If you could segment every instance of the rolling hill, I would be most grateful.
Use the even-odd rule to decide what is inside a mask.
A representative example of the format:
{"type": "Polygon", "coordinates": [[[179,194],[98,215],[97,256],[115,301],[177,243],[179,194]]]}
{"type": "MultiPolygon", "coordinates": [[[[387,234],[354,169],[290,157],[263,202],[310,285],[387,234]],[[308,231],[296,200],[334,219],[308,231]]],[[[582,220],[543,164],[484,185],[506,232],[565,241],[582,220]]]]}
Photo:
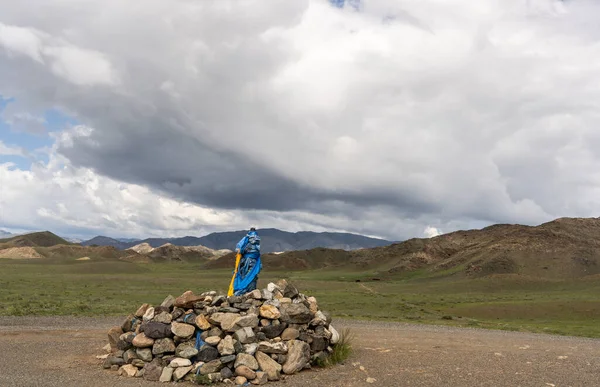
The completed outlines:
{"type": "MultiPolygon", "coordinates": [[[[449,275],[476,278],[490,275],[505,274],[557,279],[581,278],[600,274],[600,218],[562,218],[536,226],[500,224],[477,230],[458,231],[427,239],[416,238],[387,246],[351,251],[318,248],[304,251],[293,251],[280,254],[265,254],[262,259],[264,268],[274,270],[339,269],[373,273],[381,277],[394,278],[410,275],[433,276],[449,275]]],[[[230,254],[207,264],[207,268],[233,267],[234,255],[230,254]]]]}
{"type": "MultiPolygon", "coordinates": [[[[314,232],[299,232],[293,233],[270,228],[257,230],[262,239],[261,250],[266,253],[287,251],[306,250],[321,247],[335,249],[352,250],[390,245],[390,241],[353,234],[346,233],[314,232]]],[[[85,246],[95,245],[104,246],[111,246],[121,249],[126,249],[145,242],[154,248],[159,247],[168,243],[177,246],[196,246],[201,245],[215,250],[226,249],[233,250],[237,242],[245,235],[247,231],[239,231],[212,233],[202,237],[189,236],[178,238],[151,238],[137,241],[123,242],[122,240],[101,236],[80,243],[85,246]]]]}
{"type": "Polygon", "coordinates": [[[47,247],[56,245],[60,244],[69,245],[70,243],[64,239],[48,231],[38,232],[20,235],[4,239],[0,239],[0,245],[6,245],[12,247],[47,247]]]}

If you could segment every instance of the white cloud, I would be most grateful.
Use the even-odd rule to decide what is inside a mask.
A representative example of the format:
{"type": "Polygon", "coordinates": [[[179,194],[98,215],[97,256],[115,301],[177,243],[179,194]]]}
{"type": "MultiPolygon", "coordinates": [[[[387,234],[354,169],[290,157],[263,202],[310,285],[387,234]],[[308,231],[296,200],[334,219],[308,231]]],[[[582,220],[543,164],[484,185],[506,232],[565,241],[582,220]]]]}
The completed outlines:
{"type": "Polygon", "coordinates": [[[8,145],[4,144],[0,139],[0,156],[4,155],[5,156],[22,156],[22,157],[26,156],[26,153],[22,148],[8,145]]]}
{"type": "Polygon", "coordinates": [[[424,231],[423,234],[426,238],[431,238],[442,234],[441,230],[440,230],[437,228],[431,226],[427,226],[424,231]]]}
{"type": "Polygon", "coordinates": [[[600,3],[593,1],[507,0],[439,2],[434,0],[406,1],[372,0],[364,3],[363,12],[346,12],[328,6],[325,0],[297,1],[145,1],[143,6],[116,0],[87,2],[84,8],[75,0],[19,2],[0,0],[0,94],[16,98],[18,111],[38,118],[45,109],[56,108],[77,119],[86,133],[66,132],[58,138],[54,157],[69,157],[61,161],[66,167],[49,166],[31,172],[13,171],[16,181],[36,181],[58,197],[84,197],[79,219],[65,202],[65,209],[54,205],[40,194],[29,204],[31,219],[144,232],[180,231],[185,227],[214,222],[216,227],[256,224],[358,231],[397,239],[421,235],[428,225],[445,231],[497,222],[539,223],[560,216],[595,216],[600,210],[600,142],[598,108],[600,81],[596,75],[600,64],[600,3]],[[112,201],[102,187],[129,187],[112,201]],[[135,201],[141,196],[161,211],[154,213],[135,201]],[[76,179],[98,187],[82,189],[76,179]],[[179,213],[193,214],[180,220],[179,213]]]}

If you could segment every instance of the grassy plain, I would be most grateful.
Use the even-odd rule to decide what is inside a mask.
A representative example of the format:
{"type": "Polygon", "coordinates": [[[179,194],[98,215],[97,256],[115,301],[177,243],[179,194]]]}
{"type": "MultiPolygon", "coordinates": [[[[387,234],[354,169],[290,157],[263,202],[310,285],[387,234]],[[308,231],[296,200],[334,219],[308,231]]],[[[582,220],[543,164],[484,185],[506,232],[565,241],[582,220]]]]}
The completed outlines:
{"type": "MultiPolygon", "coordinates": [[[[315,271],[275,272],[263,271],[259,280],[259,287],[264,287],[268,282],[283,278],[291,280],[303,293],[317,297],[321,308],[331,312],[334,317],[427,323],[595,337],[600,337],[600,301],[597,296],[600,291],[600,279],[569,281],[552,281],[513,275],[495,276],[478,279],[465,279],[451,275],[432,278],[416,273],[379,281],[372,279],[374,273],[319,270],[315,271]]],[[[226,292],[231,276],[231,270],[203,270],[199,264],[138,264],[116,261],[53,261],[29,260],[17,261],[0,259],[0,315],[74,315],[97,316],[102,315],[123,316],[135,310],[143,302],[158,304],[169,294],[177,296],[189,289],[198,292],[209,290],[226,292]]]]}

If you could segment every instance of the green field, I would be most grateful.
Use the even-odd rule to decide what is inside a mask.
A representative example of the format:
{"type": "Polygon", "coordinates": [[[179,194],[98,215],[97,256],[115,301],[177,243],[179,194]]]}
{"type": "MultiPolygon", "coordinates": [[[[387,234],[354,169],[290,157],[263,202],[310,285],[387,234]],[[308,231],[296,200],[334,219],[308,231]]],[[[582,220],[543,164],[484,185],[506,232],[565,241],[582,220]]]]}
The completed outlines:
{"type": "MultiPolygon", "coordinates": [[[[517,276],[499,276],[477,279],[457,279],[452,276],[425,278],[417,274],[384,281],[372,280],[372,273],[346,272],[321,270],[297,272],[262,272],[258,287],[281,278],[289,278],[304,294],[316,296],[322,309],[329,311],[335,317],[414,322],[596,337],[600,337],[600,301],[597,296],[600,291],[600,280],[558,281],[542,280],[517,276]]],[[[187,290],[198,292],[214,290],[226,293],[232,270],[202,270],[200,265],[184,264],[135,264],[116,261],[94,262],[52,262],[36,260],[18,261],[0,259],[0,315],[48,315],[123,316],[136,310],[141,303],[159,303],[169,294],[177,296],[187,290]]]]}

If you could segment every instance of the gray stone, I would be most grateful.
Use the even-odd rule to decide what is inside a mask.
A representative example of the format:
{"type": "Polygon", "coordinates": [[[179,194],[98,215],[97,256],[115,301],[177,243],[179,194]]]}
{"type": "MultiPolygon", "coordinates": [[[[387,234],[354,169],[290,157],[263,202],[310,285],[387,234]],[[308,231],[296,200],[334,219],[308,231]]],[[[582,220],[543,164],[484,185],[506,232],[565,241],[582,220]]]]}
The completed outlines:
{"type": "Polygon", "coordinates": [[[138,358],[144,361],[149,362],[152,360],[152,349],[150,348],[138,348],[136,351],[138,358]]]}
{"type": "Polygon", "coordinates": [[[236,303],[232,305],[234,306],[233,307],[237,309],[242,311],[246,311],[252,307],[252,305],[247,303],[236,303]]]}
{"type": "Polygon", "coordinates": [[[256,337],[251,327],[246,327],[236,331],[234,335],[235,339],[239,341],[242,344],[248,344],[256,341],[256,337]]]}
{"type": "Polygon", "coordinates": [[[180,357],[189,359],[198,354],[198,350],[195,348],[194,343],[193,341],[190,341],[182,343],[176,347],[176,355],[180,357]]]}
{"type": "Polygon", "coordinates": [[[247,327],[254,328],[258,326],[259,320],[258,316],[255,314],[249,314],[246,316],[242,316],[236,319],[232,328],[232,331],[235,331],[239,329],[247,327]]]}
{"type": "Polygon", "coordinates": [[[181,308],[174,308],[172,312],[171,313],[173,319],[177,319],[183,315],[185,314],[185,310],[184,310],[181,308]]]}
{"type": "Polygon", "coordinates": [[[189,338],[193,335],[195,331],[195,327],[192,325],[184,323],[177,322],[173,322],[171,325],[171,330],[173,334],[177,336],[185,339],[189,338]]]}
{"type": "Polygon", "coordinates": [[[235,361],[234,368],[238,368],[237,367],[242,365],[246,366],[251,369],[256,371],[259,367],[259,363],[255,357],[251,355],[244,353],[239,353],[235,361]]]}
{"type": "Polygon", "coordinates": [[[220,372],[223,378],[226,379],[230,379],[234,377],[234,374],[232,370],[228,367],[224,367],[220,372]]]}
{"type": "Polygon", "coordinates": [[[134,349],[129,349],[123,354],[123,358],[126,364],[127,363],[131,363],[132,360],[138,358],[136,353],[134,349]]]}
{"type": "Polygon", "coordinates": [[[224,313],[233,313],[238,314],[240,311],[240,309],[234,307],[226,306],[222,306],[224,307],[219,307],[219,312],[224,313]]]}
{"type": "Polygon", "coordinates": [[[200,367],[200,372],[202,375],[206,375],[212,373],[220,372],[221,369],[224,368],[224,364],[218,359],[210,361],[204,364],[200,367]]]}
{"type": "Polygon", "coordinates": [[[219,354],[223,356],[228,355],[234,354],[235,350],[232,336],[228,335],[224,338],[224,339],[220,341],[217,348],[218,348],[219,354]]]}
{"type": "Polygon", "coordinates": [[[241,303],[242,301],[242,297],[240,296],[231,296],[227,298],[227,301],[231,304],[237,303],[241,303]]]}
{"type": "Polygon", "coordinates": [[[192,368],[192,366],[186,366],[182,367],[179,367],[174,369],[173,376],[173,380],[176,381],[177,381],[183,378],[192,368]]]}
{"type": "Polygon", "coordinates": [[[163,366],[160,359],[154,359],[143,367],[144,372],[143,379],[151,381],[158,381],[162,374],[163,366]]]}
{"type": "Polygon", "coordinates": [[[174,341],[170,338],[164,338],[162,339],[157,339],[154,344],[153,346],[152,353],[155,355],[171,352],[175,352],[176,348],[174,341]]]}
{"type": "Polygon", "coordinates": [[[174,370],[174,369],[170,367],[164,367],[160,377],[159,380],[161,382],[171,382],[174,370]]]}
{"type": "Polygon", "coordinates": [[[312,320],[312,316],[310,310],[303,304],[282,304],[280,309],[281,313],[281,320],[289,323],[296,324],[304,324],[308,323],[312,320]]]}
{"type": "Polygon", "coordinates": [[[112,367],[113,365],[120,366],[125,365],[125,360],[121,357],[110,356],[104,361],[103,366],[103,368],[108,369],[112,367]]]}
{"type": "Polygon", "coordinates": [[[225,331],[235,331],[234,327],[237,319],[240,317],[238,313],[226,313],[218,312],[214,313],[208,317],[208,321],[213,324],[218,325],[225,331]]]}
{"type": "Polygon", "coordinates": [[[166,324],[170,324],[172,321],[172,316],[170,313],[164,312],[158,313],[160,314],[155,315],[153,321],[166,324]]]}
{"type": "Polygon", "coordinates": [[[273,292],[272,292],[267,289],[263,289],[262,292],[262,299],[267,300],[272,300],[273,298],[273,292]]]}
{"type": "Polygon", "coordinates": [[[258,343],[258,351],[259,351],[270,354],[284,354],[288,352],[288,348],[286,344],[284,342],[272,343],[271,343],[267,341],[263,341],[258,343]]]}
{"type": "Polygon", "coordinates": [[[162,307],[171,308],[174,306],[175,298],[174,296],[170,295],[165,298],[165,299],[161,304],[162,307]]]}
{"type": "Polygon", "coordinates": [[[216,359],[219,357],[219,353],[217,349],[216,348],[209,345],[203,345],[200,349],[200,350],[197,357],[198,360],[206,363],[216,359]]]}
{"type": "Polygon", "coordinates": [[[223,364],[225,364],[233,362],[236,360],[236,355],[234,354],[230,355],[229,355],[221,357],[220,360],[223,364]]]}
{"type": "Polygon", "coordinates": [[[279,324],[277,325],[275,324],[263,327],[260,328],[260,332],[264,334],[266,338],[270,339],[274,339],[275,337],[279,337],[286,328],[287,324],[283,323],[285,324],[279,324]]]}
{"type": "Polygon", "coordinates": [[[211,303],[211,306],[219,306],[228,300],[227,299],[225,296],[221,295],[216,297],[215,297],[211,303]]]}
{"type": "Polygon", "coordinates": [[[322,336],[313,336],[313,340],[310,346],[312,352],[318,352],[322,351],[326,349],[328,345],[328,342],[326,338],[322,336]]]}
{"type": "Polygon", "coordinates": [[[146,363],[142,360],[138,358],[134,358],[136,359],[132,359],[131,364],[136,367],[140,368],[144,367],[146,363]]]}
{"type": "Polygon", "coordinates": [[[309,345],[305,342],[297,340],[293,340],[289,342],[288,355],[287,361],[283,365],[282,369],[285,374],[293,374],[301,370],[309,363],[310,359],[310,349],[309,345]]]}

